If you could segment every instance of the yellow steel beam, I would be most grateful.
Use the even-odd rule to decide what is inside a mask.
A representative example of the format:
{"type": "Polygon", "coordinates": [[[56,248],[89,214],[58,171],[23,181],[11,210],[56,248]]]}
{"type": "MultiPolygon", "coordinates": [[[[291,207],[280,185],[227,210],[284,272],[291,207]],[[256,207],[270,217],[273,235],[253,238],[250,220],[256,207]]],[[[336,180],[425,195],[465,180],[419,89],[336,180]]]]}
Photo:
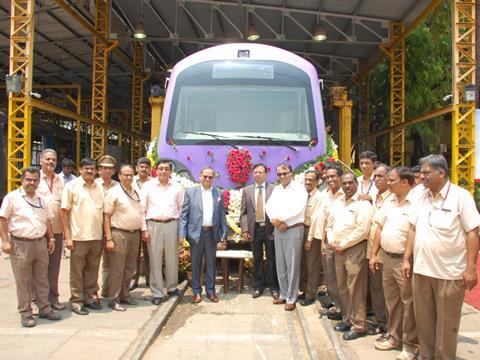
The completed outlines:
{"type": "Polygon", "coordinates": [[[7,162],[7,190],[11,191],[20,186],[20,178],[21,174],[26,167],[30,166],[31,158],[31,112],[30,93],[32,89],[33,63],[34,25],[34,18],[35,0],[11,0],[10,35],[10,47],[9,70],[11,75],[22,75],[23,79],[21,91],[17,93],[9,93],[8,108],[7,162]]]}
{"type": "Polygon", "coordinates": [[[475,1],[453,0],[453,6],[452,10],[453,18],[452,64],[453,72],[453,97],[455,108],[452,114],[452,181],[473,193],[474,189],[475,142],[474,135],[475,113],[475,102],[465,102],[464,95],[465,85],[474,85],[476,73],[475,52],[475,34],[476,30],[475,17],[475,1]]]}
{"type": "Polygon", "coordinates": [[[164,97],[161,97],[153,96],[148,99],[151,105],[151,140],[152,142],[155,138],[155,137],[159,136],[159,132],[161,123],[161,118],[163,109],[164,101],[164,97]]]}
{"type": "MultiPolygon", "coordinates": [[[[143,97],[144,93],[144,44],[139,41],[134,41],[134,70],[132,80],[132,111],[131,115],[132,127],[132,131],[141,133],[143,128],[143,105],[144,101],[143,97]]],[[[135,163],[139,158],[143,156],[143,143],[141,140],[131,138],[131,162],[135,163]]]]}
{"type": "MultiPolygon", "coordinates": [[[[404,27],[403,23],[398,23],[392,22],[390,25],[390,33],[392,45],[389,47],[390,73],[390,125],[393,126],[405,122],[405,40],[397,41],[404,32],[404,27]]],[[[393,167],[404,166],[405,140],[405,129],[401,128],[390,132],[390,165],[393,167]]]]}
{"type": "MultiPolygon", "coordinates": [[[[370,115],[370,102],[369,83],[368,76],[363,77],[358,84],[359,89],[360,101],[360,115],[359,132],[361,137],[369,134],[371,122],[370,115]]],[[[370,150],[372,147],[372,142],[369,138],[368,140],[363,142],[359,144],[359,151],[370,150]]]]}
{"type": "Polygon", "coordinates": [[[333,99],[332,105],[339,108],[340,142],[339,147],[339,156],[342,161],[349,166],[352,164],[351,151],[351,132],[352,128],[351,126],[352,101],[348,99],[348,92],[346,88],[340,86],[330,87],[330,93],[333,99]]]}

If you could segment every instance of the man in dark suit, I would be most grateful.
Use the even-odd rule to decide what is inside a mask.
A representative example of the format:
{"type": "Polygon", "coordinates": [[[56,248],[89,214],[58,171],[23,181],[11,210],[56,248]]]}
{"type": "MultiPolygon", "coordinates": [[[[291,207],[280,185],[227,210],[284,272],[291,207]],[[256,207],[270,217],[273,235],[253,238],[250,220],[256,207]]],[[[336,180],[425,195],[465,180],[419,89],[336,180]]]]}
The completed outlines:
{"type": "Polygon", "coordinates": [[[187,189],[185,196],[180,219],[179,233],[179,237],[182,242],[186,238],[190,245],[192,268],[192,278],[193,300],[195,304],[201,302],[201,284],[200,280],[202,264],[202,259],[205,258],[205,289],[209,300],[213,302],[218,302],[219,300],[215,293],[215,282],[216,250],[218,241],[225,242],[227,233],[226,216],[223,193],[217,188],[212,186],[214,178],[214,169],[208,166],[203,168],[200,174],[200,185],[187,189]]]}
{"type": "Polygon", "coordinates": [[[273,227],[268,217],[265,213],[265,204],[274,189],[274,185],[265,183],[267,175],[267,167],[263,164],[257,164],[253,166],[253,175],[255,183],[244,188],[242,192],[240,219],[242,238],[247,241],[250,241],[254,260],[254,290],[252,297],[257,298],[262,295],[265,287],[269,287],[272,295],[274,299],[278,298],[278,288],[279,288],[275,262],[275,248],[273,238],[273,227]],[[264,246],[267,260],[267,270],[265,274],[264,267],[263,256],[264,246]]]}

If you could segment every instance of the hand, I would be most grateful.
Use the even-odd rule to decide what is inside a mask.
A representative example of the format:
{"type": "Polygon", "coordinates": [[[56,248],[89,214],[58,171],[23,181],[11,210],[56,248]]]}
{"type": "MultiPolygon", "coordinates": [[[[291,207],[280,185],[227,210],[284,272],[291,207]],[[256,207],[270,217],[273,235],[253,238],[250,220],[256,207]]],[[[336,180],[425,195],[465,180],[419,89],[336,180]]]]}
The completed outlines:
{"type": "Polygon", "coordinates": [[[249,233],[246,231],[241,234],[242,238],[246,241],[250,241],[251,238],[249,233]]]}
{"type": "Polygon", "coordinates": [[[288,227],[286,223],[284,222],[279,222],[278,226],[276,227],[282,232],[286,231],[288,227]]]}
{"type": "Polygon", "coordinates": [[[7,254],[10,254],[12,250],[11,243],[9,240],[2,242],[2,251],[7,254]]]}
{"type": "Polygon", "coordinates": [[[463,274],[463,281],[464,287],[468,290],[472,290],[477,284],[477,275],[475,269],[467,269],[463,274]]]}
{"type": "Polygon", "coordinates": [[[327,246],[325,241],[322,241],[321,244],[321,249],[322,255],[326,255],[327,250],[327,246]]]}
{"type": "Polygon", "coordinates": [[[107,252],[115,252],[116,250],[115,244],[113,240],[108,240],[107,239],[105,248],[107,252]]]}
{"type": "Polygon", "coordinates": [[[402,264],[402,273],[404,280],[406,280],[410,278],[411,274],[411,265],[409,261],[405,261],[405,259],[402,264]]]}
{"type": "Polygon", "coordinates": [[[304,250],[307,252],[311,251],[312,245],[312,241],[306,241],[304,245],[304,250]]]}
{"type": "Polygon", "coordinates": [[[365,200],[370,202],[371,204],[373,200],[371,196],[367,194],[361,194],[359,197],[360,200],[365,200]]]}
{"type": "Polygon", "coordinates": [[[70,251],[74,251],[74,244],[72,240],[73,239],[68,238],[65,238],[65,240],[66,248],[70,250],[70,251]]]}
{"type": "Polygon", "coordinates": [[[378,260],[378,259],[376,255],[372,255],[370,258],[369,263],[369,267],[372,272],[373,273],[375,273],[378,269],[379,271],[378,260]]]}
{"type": "Polygon", "coordinates": [[[150,241],[150,236],[148,230],[146,230],[141,232],[141,239],[143,242],[147,242],[150,241]]]}
{"type": "Polygon", "coordinates": [[[276,219],[271,219],[271,224],[275,227],[276,227],[280,224],[280,220],[276,219]]]}
{"type": "Polygon", "coordinates": [[[51,256],[55,250],[55,241],[53,240],[54,241],[49,240],[48,243],[48,252],[51,256]]]}

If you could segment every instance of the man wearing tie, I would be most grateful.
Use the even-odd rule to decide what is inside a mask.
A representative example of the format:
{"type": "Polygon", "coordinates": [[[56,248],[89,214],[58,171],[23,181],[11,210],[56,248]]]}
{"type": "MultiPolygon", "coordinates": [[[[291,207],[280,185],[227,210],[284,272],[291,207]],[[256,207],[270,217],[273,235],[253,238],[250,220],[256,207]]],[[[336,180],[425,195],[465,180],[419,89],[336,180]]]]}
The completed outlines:
{"type": "Polygon", "coordinates": [[[215,280],[216,250],[218,241],[225,242],[227,233],[226,216],[223,193],[217,188],[212,186],[213,182],[214,172],[213,168],[207,166],[202,169],[200,176],[200,185],[186,190],[180,219],[179,234],[179,240],[182,241],[186,238],[190,245],[192,268],[192,278],[193,300],[195,304],[201,302],[201,285],[200,278],[202,266],[202,259],[205,258],[205,286],[208,299],[213,302],[218,302],[219,300],[215,293],[215,280]]]}
{"type": "Polygon", "coordinates": [[[253,255],[254,271],[254,290],[252,297],[257,298],[262,295],[265,287],[270,287],[271,294],[274,299],[278,298],[278,281],[275,262],[275,247],[273,239],[273,227],[264,209],[266,201],[268,200],[274,188],[274,184],[268,184],[265,182],[267,175],[267,167],[263,164],[257,164],[253,166],[253,175],[255,183],[245,187],[242,192],[240,219],[241,230],[243,239],[251,242],[251,246],[253,255]],[[264,271],[263,254],[264,246],[267,260],[267,272],[264,271]]]}

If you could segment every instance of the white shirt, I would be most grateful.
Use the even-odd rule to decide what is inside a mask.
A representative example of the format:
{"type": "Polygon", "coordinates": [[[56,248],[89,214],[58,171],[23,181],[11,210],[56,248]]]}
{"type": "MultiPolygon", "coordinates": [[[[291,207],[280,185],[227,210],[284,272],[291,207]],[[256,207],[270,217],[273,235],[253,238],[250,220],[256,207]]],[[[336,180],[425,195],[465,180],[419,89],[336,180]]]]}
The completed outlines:
{"type": "Polygon", "coordinates": [[[364,176],[362,175],[358,177],[357,178],[358,184],[358,188],[357,192],[361,195],[365,194],[370,195],[372,199],[372,203],[375,203],[377,194],[378,194],[378,190],[376,187],[373,173],[370,179],[370,184],[369,186],[365,186],[364,181],[364,176]]]}
{"type": "Polygon", "coordinates": [[[258,193],[261,187],[262,189],[262,193],[264,208],[263,206],[264,212],[263,217],[265,220],[265,206],[266,188],[266,184],[264,181],[264,183],[260,185],[254,184],[255,186],[255,200],[254,198],[255,204],[255,208],[257,208],[257,205],[258,193]]]}
{"type": "Polygon", "coordinates": [[[285,187],[280,184],[275,187],[265,206],[265,210],[270,219],[277,219],[286,223],[287,226],[291,226],[300,223],[304,223],[305,211],[307,204],[308,194],[304,186],[301,184],[292,181],[285,187]]]}
{"type": "Polygon", "coordinates": [[[203,188],[204,187],[200,185],[201,192],[202,196],[203,216],[202,221],[202,226],[212,226],[213,224],[213,200],[212,187],[211,187],[207,190],[203,188]]]}
{"type": "Polygon", "coordinates": [[[59,175],[62,179],[64,183],[65,184],[66,184],[70,181],[76,178],[77,177],[73,174],[72,173],[69,175],[68,176],[63,173],[63,170],[59,175]]]}

